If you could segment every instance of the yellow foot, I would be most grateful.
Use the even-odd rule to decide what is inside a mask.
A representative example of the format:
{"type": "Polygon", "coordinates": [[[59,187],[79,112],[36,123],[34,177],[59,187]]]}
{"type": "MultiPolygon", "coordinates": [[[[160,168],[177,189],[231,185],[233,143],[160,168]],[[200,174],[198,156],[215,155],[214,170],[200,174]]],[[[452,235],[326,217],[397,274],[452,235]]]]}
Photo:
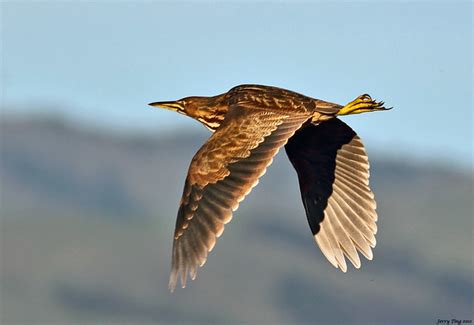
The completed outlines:
{"type": "Polygon", "coordinates": [[[357,114],[367,112],[378,111],[389,110],[392,108],[384,108],[384,102],[377,102],[372,99],[369,94],[363,94],[343,107],[336,115],[344,115],[357,114]]]}

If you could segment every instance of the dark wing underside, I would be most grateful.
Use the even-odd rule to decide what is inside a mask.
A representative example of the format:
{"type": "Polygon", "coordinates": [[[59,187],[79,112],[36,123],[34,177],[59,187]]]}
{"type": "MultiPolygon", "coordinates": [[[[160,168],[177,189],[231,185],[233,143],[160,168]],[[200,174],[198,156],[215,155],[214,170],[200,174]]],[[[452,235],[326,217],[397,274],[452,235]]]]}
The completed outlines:
{"type": "Polygon", "coordinates": [[[352,129],[339,119],[335,118],[317,125],[309,124],[297,132],[288,142],[285,148],[289,158],[297,172],[303,201],[310,227],[317,243],[331,264],[345,272],[347,268],[344,255],[349,259],[356,268],[360,268],[360,261],[357,250],[361,252],[368,260],[372,259],[371,247],[375,247],[375,239],[377,215],[375,211],[376,206],[373,194],[369,187],[369,164],[364,147],[360,139],[352,129]]]}
{"type": "Polygon", "coordinates": [[[263,175],[277,152],[310,116],[306,114],[297,114],[293,113],[289,116],[279,112],[245,108],[236,106],[230,108],[223,123],[196,154],[191,163],[185,185],[178,213],[172,253],[172,264],[169,287],[173,291],[180,276],[181,284],[185,286],[188,272],[192,279],[196,277],[197,268],[205,263],[208,254],[214,246],[217,238],[222,234],[225,224],[231,220],[233,211],[237,209],[239,204],[258,182],[258,178],[263,175]]]}

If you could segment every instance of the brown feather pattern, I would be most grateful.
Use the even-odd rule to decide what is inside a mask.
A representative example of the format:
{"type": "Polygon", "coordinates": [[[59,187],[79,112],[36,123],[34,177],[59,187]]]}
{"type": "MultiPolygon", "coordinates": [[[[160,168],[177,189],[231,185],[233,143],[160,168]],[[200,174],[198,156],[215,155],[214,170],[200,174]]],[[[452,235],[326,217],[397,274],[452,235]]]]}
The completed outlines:
{"type": "Polygon", "coordinates": [[[232,219],[232,212],[237,209],[239,204],[258,182],[258,178],[263,175],[266,169],[271,163],[274,156],[278,151],[304,122],[311,117],[307,113],[295,114],[290,116],[275,112],[256,110],[251,110],[237,106],[231,109],[220,127],[196,154],[191,163],[185,185],[176,223],[175,237],[173,243],[172,266],[169,284],[169,289],[173,291],[180,276],[182,287],[186,285],[187,273],[193,280],[196,275],[198,266],[202,266],[205,262],[208,254],[213,248],[218,237],[223,233],[224,225],[232,219]],[[225,123],[228,117],[232,119],[232,123],[225,123]]]}

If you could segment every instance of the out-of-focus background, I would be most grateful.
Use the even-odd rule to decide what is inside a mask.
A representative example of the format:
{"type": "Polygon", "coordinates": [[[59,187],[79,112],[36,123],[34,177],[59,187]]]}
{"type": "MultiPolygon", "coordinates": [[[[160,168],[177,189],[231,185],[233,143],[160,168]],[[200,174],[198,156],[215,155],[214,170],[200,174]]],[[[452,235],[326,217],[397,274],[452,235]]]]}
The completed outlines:
{"type": "Polygon", "coordinates": [[[377,2],[256,3],[138,2],[1,2],[1,102],[0,324],[185,323],[399,323],[436,324],[438,320],[473,320],[473,225],[472,2],[381,3],[377,2]],[[396,108],[390,112],[359,115],[345,119],[365,141],[371,160],[371,183],[378,199],[379,227],[374,261],[363,261],[362,269],[341,273],[327,262],[312,239],[300,199],[296,175],[282,150],[258,186],[240,207],[196,280],[171,295],[167,289],[172,236],[176,213],[189,161],[210,133],[201,125],[180,115],[146,106],[147,102],[176,99],[191,95],[216,95],[242,83],[260,83],[288,88],[318,98],[343,104],[366,92],[396,108]]]}

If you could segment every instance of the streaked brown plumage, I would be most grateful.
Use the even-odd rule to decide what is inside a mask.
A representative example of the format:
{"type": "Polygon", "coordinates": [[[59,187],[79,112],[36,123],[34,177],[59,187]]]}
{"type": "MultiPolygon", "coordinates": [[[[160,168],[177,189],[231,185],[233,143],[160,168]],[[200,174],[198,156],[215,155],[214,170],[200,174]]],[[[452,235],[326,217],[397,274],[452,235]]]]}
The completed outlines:
{"type": "Polygon", "coordinates": [[[204,264],[210,252],[240,203],[256,184],[283,145],[290,160],[297,172],[303,201],[310,227],[317,243],[330,263],[345,272],[347,268],[344,255],[348,258],[355,267],[360,268],[359,250],[370,261],[375,241],[377,215],[375,211],[376,204],[368,183],[369,167],[367,156],[362,142],[353,130],[335,116],[381,110],[385,110],[383,102],[377,103],[364,94],[345,106],[314,99],[280,88],[257,85],[242,85],[233,88],[226,93],[212,97],[189,97],[170,102],[156,102],[149,105],[173,110],[198,120],[214,133],[198,151],[191,161],[178,213],[173,243],[172,264],[169,287],[173,291],[180,276],[183,288],[188,274],[194,280],[198,267],[204,264]]]}

